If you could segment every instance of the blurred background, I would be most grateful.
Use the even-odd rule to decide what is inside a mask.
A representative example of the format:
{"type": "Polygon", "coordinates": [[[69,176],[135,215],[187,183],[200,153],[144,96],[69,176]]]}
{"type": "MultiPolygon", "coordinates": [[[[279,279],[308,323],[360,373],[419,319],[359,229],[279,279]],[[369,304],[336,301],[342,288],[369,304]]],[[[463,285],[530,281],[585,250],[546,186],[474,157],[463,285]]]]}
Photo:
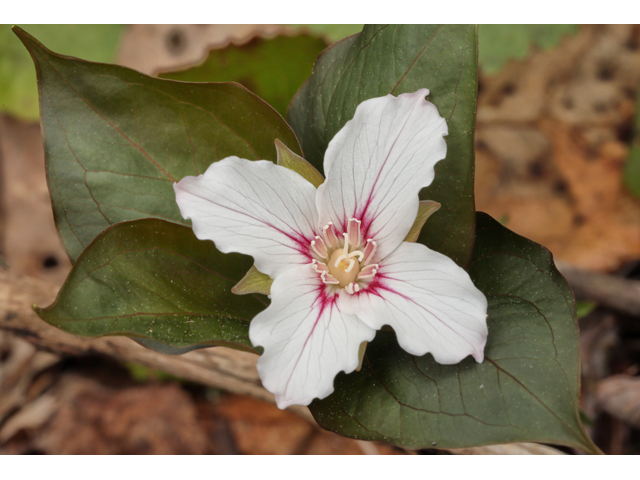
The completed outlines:
{"type": "MultiPolygon", "coordinates": [[[[519,25],[479,26],[479,90],[476,137],[476,206],[518,233],[550,248],[578,294],[581,338],[583,422],[599,447],[610,454],[640,454],[640,314],[640,293],[628,300],[640,277],[640,26],[519,25]],[[620,294],[632,307],[620,306],[620,294]]],[[[365,454],[411,454],[390,446],[346,439],[317,428],[303,413],[279,410],[269,403],[237,392],[233,394],[132,362],[123,364],[105,356],[53,348],[54,353],[37,350],[24,336],[0,324],[0,453],[60,453],[365,454]]],[[[284,116],[291,98],[310,74],[315,57],[329,44],[361,30],[361,25],[20,25],[53,51],[93,61],[121,64],[147,74],[188,81],[236,81],[260,96],[284,116]]],[[[33,62],[8,25],[0,25],[0,255],[12,273],[39,281],[43,306],[51,302],[71,267],[55,230],[45,176],[43,147],[38,120],[38,95],[33,62]]],[[[421,453],[450,453],[433,449],[421,453]]]]}

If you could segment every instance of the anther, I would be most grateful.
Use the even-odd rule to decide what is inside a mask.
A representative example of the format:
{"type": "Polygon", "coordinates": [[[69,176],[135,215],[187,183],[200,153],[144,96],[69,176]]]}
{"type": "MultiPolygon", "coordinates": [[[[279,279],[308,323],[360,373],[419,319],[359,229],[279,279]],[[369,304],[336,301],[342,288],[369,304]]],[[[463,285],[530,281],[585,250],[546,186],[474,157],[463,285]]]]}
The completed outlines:
{"type": "Polygon", "coordinates": [[[347,227],[347,231],[350,245],[354,248],[356,248],[360,245],[361,239],[361,232],[360,228],[361,224],[361,221],[354,218],[349,220],[347,227]]]}
{"type": "Polygon", "coordinates": [[[360,291],[360,287],[357,283],[353,282],[352,282],[346,286],[345,289],[346,292],[351,295],[360,291]]]}
{"type": "Polygon", "coordinates": [[[331,274],[327,273],[322,273],[321,276],[322,281],[326,284],[339,284],[340,282],[334,277],[331,274]]]}
{"type": "Polygon", "coordinates": [[[311,264],[313,269],[317,272],[320,273],[326,273],[330,272],[328,267],[325,263],[321,262],[318,261],[314,259],[311,264]]]}
{"type": "Polygon", "coordinates": [[[328,248],[332,248],[338,245],[338,238],[334,228],[332,222],[328,222],[323,228],[323,234],[327,249],[328,248]]]}
{"type": "Polygon", "coordinates": [[[328,252],[324,242],[321,237],[317,236],[314,238],[316,239],[311,242],[311,248],[315,254],[316,253],[320,258],[325,258],[328,256],[328,252]]]}
{"type": "Polygon", "coordinates": [[[377,247],[377,246],[376,242],[370,239],[368,239],[363,252],[364,254],[364,260],[362,260],[366,265],[372,258],[376,251],[377,247]]]}
{"type": "Polygon", "coordinates": [[[379,264],[370,264],[363,268],[360,272],[357,278],[358,279],[366,279],[373,278],[377,273],[379,268],[379,264]]]}

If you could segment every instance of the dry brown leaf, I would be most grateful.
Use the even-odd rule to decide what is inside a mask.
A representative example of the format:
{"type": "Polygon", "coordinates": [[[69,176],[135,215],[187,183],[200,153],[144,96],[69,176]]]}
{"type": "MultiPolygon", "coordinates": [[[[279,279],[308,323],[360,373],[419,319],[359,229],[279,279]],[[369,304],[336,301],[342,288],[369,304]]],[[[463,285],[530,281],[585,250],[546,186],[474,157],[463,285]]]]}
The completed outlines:
{"type": "Polygon", "coordinates": [[[580,34],[563,42],[555,49],[537,53],[522,62],[512,62],[497,77],[485,78],[479,98],[477,141],[476,207],[503,221],[510,229],[548,247],[556,257],[582,268],[599,271],[613,271],[623,263],[640,257],[640,201],[626,192],[621,176],[628,152],[622,132],[632,121],[634,106],[632,98],[640,82],[640,59],[636,38],[639,28],[632,26],[607,26],[603,27],[584,27],[580,34]]]}
{"type": "Polygon", "coordinates": [[[315,431],[315,427],[305,420],[290,412],[280,410],[274,406],[258,400],[236,395],[225,395],[216,406],[217,414],[226,419],[235,440],[236,447],[241,454],[291,454],[298,453],[300,446],[315,431]]]}
{"type": "Polygon", "coordinates": [[[54,223],[44,167],[44,154],[39,125],[26,123],[0,115],[0,166],[4,183],[0,198],[4,213],[4,238],[0,239],[0,251],[5,261],[13,271],[44,279],[56,285],[61,285],[70,269],[70,262],[60,243],[54,223]]]}
{"type": "Polygon", "coordinates": [[[55,397],[58,405],[51,421],[37,435],[36,446],[44,451],[59,454],[201,454],[207,452],[207,437],[197,418],[197,411],[191,397],[176,384],[150,384],[113,390],[83,376],[66,375],[60,382],[55,397]]]}

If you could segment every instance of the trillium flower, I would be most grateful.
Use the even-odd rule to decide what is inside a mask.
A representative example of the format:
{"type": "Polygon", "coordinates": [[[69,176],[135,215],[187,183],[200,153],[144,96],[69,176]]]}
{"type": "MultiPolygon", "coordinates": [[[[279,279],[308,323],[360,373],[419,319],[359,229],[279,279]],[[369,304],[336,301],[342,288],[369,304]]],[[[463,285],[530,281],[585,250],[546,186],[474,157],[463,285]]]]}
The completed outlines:
{"type": "Polygon", "coordinates": [[[265,349],[257,365],[264,387],[275,394],[280,409],[293,404],[307,405],[315,398],[324,398],[333,392],[334,377],[341,371],[350,373],[359,366],[359,345],[372,340],[378,330],[386,324],[394,329],[399,345],[410,354],[420,356],[430,353],[441,364],[456,364],[469,355],[482,363],[487,334],[486,318],[487,302],[483,294],[474,286],[467,273],[451,259],[422,245],[404,241],[413,225],[419,210],[419,191],[433,182],[435,164],[446,157],[447,126],[434,105],[424,98],[430,92],[424,88],[414,93],[374,98],[360,103],[353,118],[333,137],[324,156],[325,181],[318,188],[294,171],[268,161],[251,161],[232,156],[212,164],[202,176],[184,178],[174,186],[182,216],[192,220],[194,234],[201,240],[213,240],[220,251],[252,255],[256,269],[272,278],[271,304],[251,321],[249,335],[252,343],[265,349]]]}

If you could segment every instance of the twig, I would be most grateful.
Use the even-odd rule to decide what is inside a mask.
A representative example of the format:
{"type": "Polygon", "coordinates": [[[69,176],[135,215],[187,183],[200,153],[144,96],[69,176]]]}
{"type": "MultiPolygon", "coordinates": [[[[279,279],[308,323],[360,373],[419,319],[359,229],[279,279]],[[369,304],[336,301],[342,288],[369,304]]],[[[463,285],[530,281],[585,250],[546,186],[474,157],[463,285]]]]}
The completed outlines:
{"type": "MultiPolygon", "coordinates": [[[[251,396],[275,404],[274,396],[262,387],[256,368],[257,356],[221,347],[203,349],[176,356],[165,355],[144,348],[127,337],[82,338],[66,333],[49,325],[37,317],[30,306],[34,304],[47,305],[55,298],[56,287],[37,279],[15,275],[0,268],[0,329],[25,338],[39,348],[62,355],[75,355],[98,354],[112,357],[120,361],[137,363],[155,369],[162,370],[175,376],[238,394],[251,396]]],[[[453,454],[557,454],[561,452],[550,447],[523,443],[451,450],[453,454]]],[[[290,410],[315,423],[307,407],[293,406],[290,410]]],[[[366,453],[374,453],[369,447],[366,453]]]]}
{"type": "MultiPolygon", "coordinates": [[[[253,354],[222,348],[204,349],[177,356],[164,355],[144,348],[127,337],[106,337],[92,339],[71,335],[49,325],[38,318],[31,308],[31,304],[46,305],[55,298],[56,288],[37,279],[19,276],[0,269],[0,329],[11,332],[28,340],[41,349],[64,355],[75,355],[98,354],[109,356],[125,362],[132,362],[163,371],[179,377],[235,393],[247,395],[274,403],[274,396],[262,387],[255,365],[257,357],[253,354]]],[[[308,409],[302,407],[292,409],[307,419],[312,419],[308,409]]]]}
{"type": "Polygon", "coordinates": [[[561,261],[556,261],[557,267],[570,284],[577,298],[581,300],[590,300],[623,313],[635,316],[640,316],[640,282],[610,275],[585,271],[561,261]]]}

